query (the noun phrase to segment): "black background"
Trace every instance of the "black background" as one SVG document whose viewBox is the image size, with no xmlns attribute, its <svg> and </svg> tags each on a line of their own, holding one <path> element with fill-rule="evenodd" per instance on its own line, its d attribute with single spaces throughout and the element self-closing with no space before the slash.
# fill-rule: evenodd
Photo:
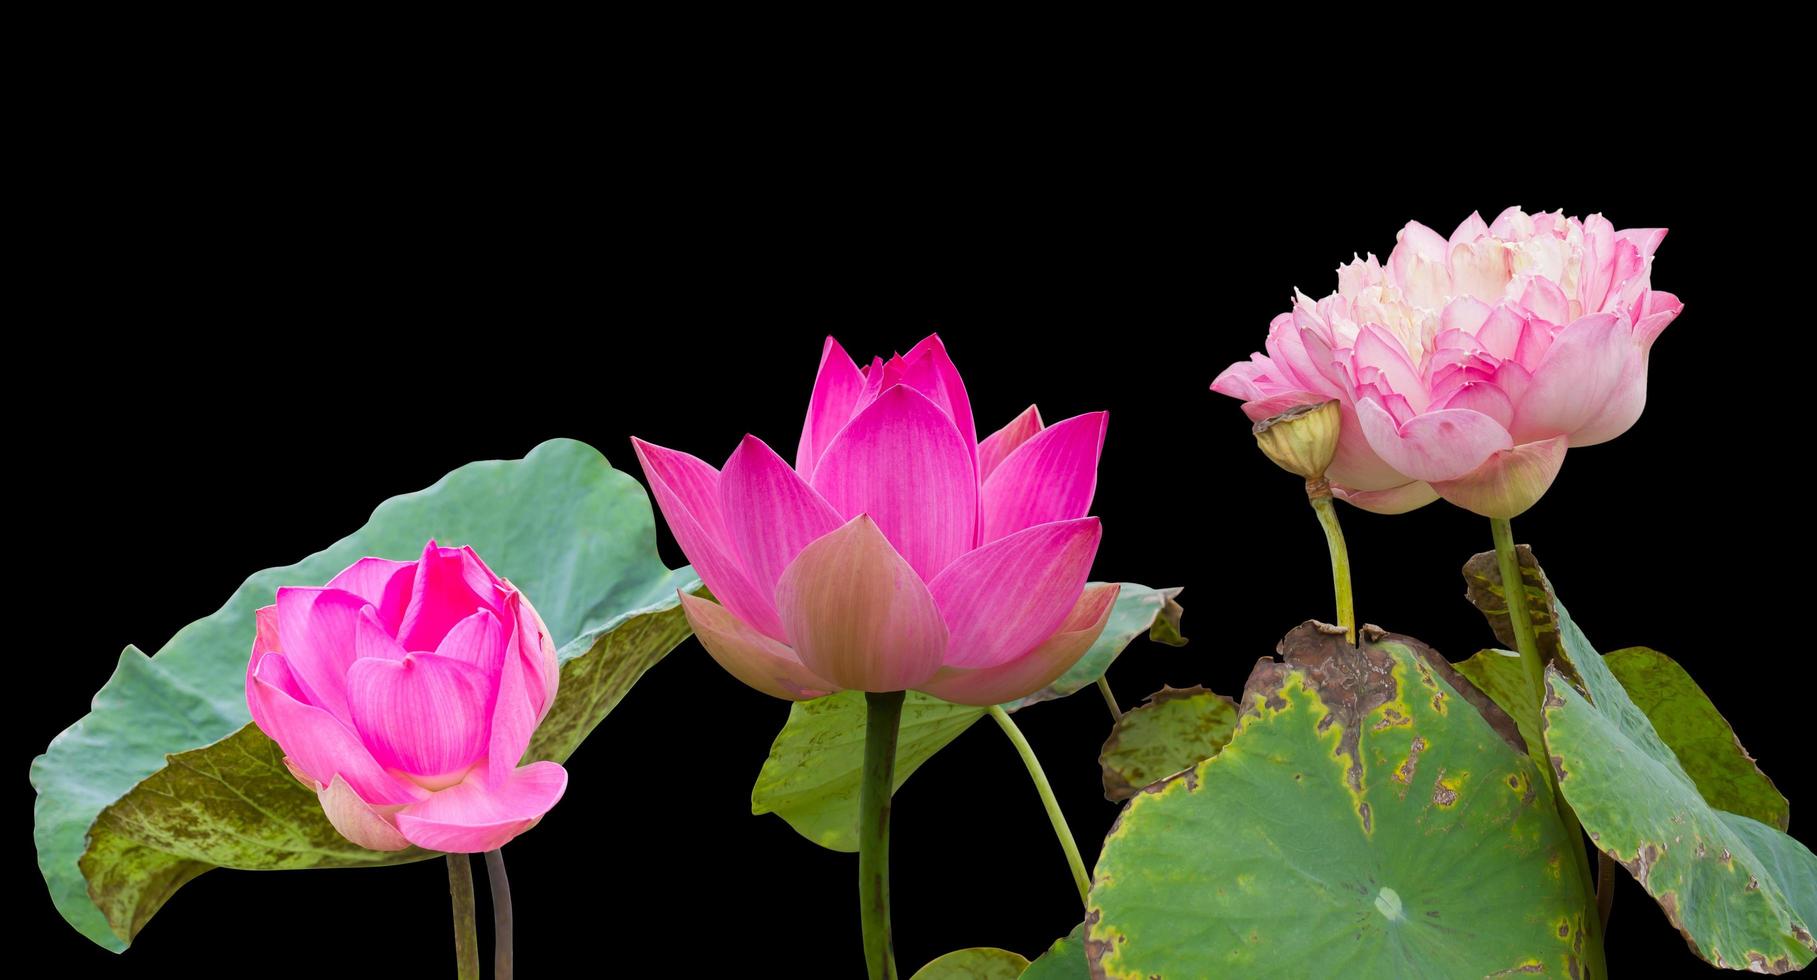
<svg viewBox="0 0 1817 980">
<path fill-rule="evenodd" d="M 66 221 L 44 232 L 34 263 L 55 309 L 11 367 L 26 397 L 13 408 L 19 488 L 31 497 L 14 654 L 14 857 L 21 939 L 74 975 L 437 975 L 450 956 L 444 866 L 271 874 L 214 871 L 183 888 L 122 957 L 102 951 L 63 924 L 29 869 L 27 760 L 83 712 L 127 642 L 152 652 L 259 568 L 292 562 L 358 527 L 374 505 L 473 459 L 520 456 L 547 437 L 579 437 L 634 474 L 631 434 L 719 462 L 748 430 L 792 456 L 823 336 L 832 332 L 859 358 L 906 348 L 938 329 L 963 372 L 982 435 L 1036 401 L 1049 422 L 1098 408 L 1111 413 L 1095 511 L 1106 530 L 1093 577 L 1185 588 L 1185 649 L 1135 642 L 1109 674 L 1126 707 L 1167 683 L 1238 693 L 1251 665 L 1297 622 L 1331 614 L 1323 540 L 1297 484 L 1258 454 L 1235 401 L 1206 390 L 1222 367 L 1256 349 L 1295 285 L 1319 297 L 1354 250 L 1385 256 L 1408 218 L 1447 233 L 1473 209 L 1603 211 L 1619 227 L 1668 226 L 1652 280 L 1688 304 L 1654 349 L 1648 411 L 1620 440 L 1571 453 L 1552 492 L 1514 524 L 1598 646 L 1654 645 L 1690 668 L 1800 814 L 1817 803 L 1817 784 L 1800 751 L 1814 672 L 1805 636 L 1809 409 L 1803 398 L 1802 231 L 1775 213 L 1782 179 L 1734 153 L 1715 169 L 1664 152 L 1641 123 L 1608 134 L 1595 154 L 1502 154 L 1466 146 L 1394 184 L 1396 143 L 1293 132 L 1212 154 L 1186 134 L 1135 127 L 1113 148 L 1066 145 L 1000 162 L 947 146 L 870 144 L 788 161 L 741 129 L 684 153 L 658 144 L 615 147 L 554 125 L 529 128 L 510 148 L 423 137 L 404 124 L 363 128 L 343 142 L 289 141 L 278 128 L 206 133 L 220 154 L 183 154 L 185 133 L 128 129 L 110 158 L 72 156 Z M 574 969 L 611 976 L 861 975 L 854 856 L 818 849 L 775 817 L 749 814 L 750 786 L 789 708 L 730 679 L 690 639 L 651 672 L 570 761 L 569 793 L 538 827 L 509 846 L 523 977 Z M 1013 751 L 992 725 L 979 724 L 917 773 L 897 796 L 893 867 L 897 959 L 906 973 L 945 950 L 987 944 L 1034 955 L 1081 918 L 1064 863 Z M 1494 640 L 1463 594 L 1459 565 L 1490 544 L 1488 522 L 1442 503 L 1396 518 L 1344 509 L 1362 620 L 1418 636 L 1459 660 Z M 1109 717 L 1090 691 L 1017 715 L 1052 778 L 1089 860 L 1117 809 L 1102 799 L 1096 757 Z M 1700 969 L 1649 898 L 1624 873 L 1606 946 L 1616 974 Z M 1676 140 L 1748 143 L 1739 129 Z M 671 566 L 685 561 L 664 530 L 660 547 Z"/>
</svg>

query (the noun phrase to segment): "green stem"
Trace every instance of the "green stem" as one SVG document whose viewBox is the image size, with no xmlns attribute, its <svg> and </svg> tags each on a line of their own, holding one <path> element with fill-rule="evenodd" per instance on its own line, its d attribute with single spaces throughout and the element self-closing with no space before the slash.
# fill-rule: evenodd
<svg viewBox="0 0 1817 980">
<path fill-rule="evenodd" d="M 514 971 L 513 962 L 513 915 L 509 882 L 501 849 L 495 849 L 485 853 L 494 919 L 494 980 L 512 980 Z"/>
<path fill-rule="evenodd" d="M 1337 608 L 1338 624 L 1344 628 L 1350 644 L 1356 643 L 1356 627 L 1350 569 L 1346 545 L 1328 484 L 1322 479 L 1308 482 L 1308 495 L 1327 538 Z"/>
<path fill-rule="evenodd" d="M 480 973 L 478 940 L 475 922 L 475 895 L 469 855 L 465 853 L 446 854 L 453 911 L 458 980 L 479 980 Z"/>
<path fill-rule="evenodd" d="M 1491 523 L 1504 597 L 1522 664 L 1537 704 L 1544 704 L 1544 668 L 1526 600 L 1526 594 L 1510 523 L 1507 518 L 1492 518 Z M 1549 781 L 1555 781 L 1549 765 L 1541 765 Z"/>
<path fill-rule="evenodd" d="M 905 692 L 867 693 L 867 707 L 864 775 L 861 792 L 860 839 L 860 893 L 863 942 L 869 980 L 894 980 L 897 976 L 890 925 L 888 863 L 890 809 L 900 718 Z"/>
<path fill-rule="evenodd" d="M 1608 853 L 1598 850 L 1597 904 L 1599 921 L 1605 932 L 1611 915 L 1615 888 L 1614 861 Z"/>
<path fill-rule="evenodd" d="M 1011 718 L 1000 706 L 993 705 L 988 709 L 991 716 L 1003 730 L 1018 752 L 1036 787 L 1056 836 L 1064 852 L 1082 902 L 1087 902 L 1090 885 L 1090 878 L 1074 839 L 1043 770 L 1031 747 Z"/>
<path fill-rule="evenodd" d="M 1545 699 L 1544 667 L 1527 601 L 1527 594 L 1510 523 L 1507 518 L 1492 518 L 1491 522 L 1503 595 L 1522 664 L 1534 695 L 1534 702 L 1542 712 Z M 1595 896 L 1598 907 L 1599 927 L 1607 922 L 1609 909 L 1613 899 L 1613 875 L 1606 876 L 1599 849 L 1599 870 L 1593 874 L 1582 844 L 1583 831 L 1574 811 L 1562 795 L 1545 746 L 1529 746 L 1531 756 L 1537 749 L 1536 766 L 1546 779 L 1565 827 L 1568 840 L 1577 842 L 1572 849 L 1585 887 Z"/>
<path fill-rule="evenodd" d="M 1115 721 L 1121 721 L 1123 714 L 1105 676 L 1100 675 L 1096 683 Z"/>
</svg>

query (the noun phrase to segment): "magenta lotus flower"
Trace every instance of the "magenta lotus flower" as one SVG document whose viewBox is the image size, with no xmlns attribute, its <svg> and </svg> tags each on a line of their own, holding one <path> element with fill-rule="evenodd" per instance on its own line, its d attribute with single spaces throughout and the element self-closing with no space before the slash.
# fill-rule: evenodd
<svg viewBox="0 0 1817 980">
<path fill-rule="evenodd" d="M 558 678 L 556 652 L 547 630 L 528 599 L 491 571 L 471 548 L 442 548 L 431 541 L 415 563 L 363 557 L 320 588 L 280 587 L 274 605 L 260 609 L 245 687 L 254 723 L 280 746 L 294 775 L 315 791 L 330 822 L 344 837 L 365 848 L 396 851 L 412 844 L 440 852 L 480 852 L 497 848 L 535 824 L 562 796 L 568 778 L 562 766 L 546 761 L 518 766 L 533 733 L 555 700 Z"/>
<path fill-rule="evenodd" d="M 1231 366 L 1212 383 L 1213 390 L 1244 399 L 1244 412 L 1256 422 L 1305 403 L 1338 399 L 1343 415 L 1338 453 L 1327 474 L 1340 496 L 1366 509 L 1395 514 L 1443 498 L 1485 516 L 1509 518 L 1530 506 L 1550 487 L 1568 448 L 1594 445 L 1622 434 L 1637 420 L 1644 408 L 1649 349 L 1683 307 L 1675 295 L 1650 289 L 1651 261 L 1666 229 L 1617 230 L 1599 214 L 1580 221 L 1557 212 L 1530 215 L 1511 207 L 1489 225 L 1474 213 L 1447 239 L 1415 221 L 1404 227 L 1385 267 L 1372 255 L 1339 268 L 1339 290 L 1317 303 L 1297 292 L 1293 310 L 1272 321 L 1265 352 Z"/>
<path fill-rule="evenodd" d="M 883 692 L 915 689 L 961 704 L 989 705 L 1022 697 L 1047 685 L 1075 663 L 1101 633 L 1116 598 L 1116 585 L 1085 586 L 1100 537 L 1099 521 L 1088 516 L 1107 419 L 1102 411 L 1045 426 L 1032 406 L 1001 430 L 978 443 L 966 389 L 938 337 L 930 336 L 905 354 L 859 368 L 832 338 L 827 339 L 793 468 L 761 440 L 748 434 L 720 471 L 694 456 L 632 440 L 657 502 L 680 545 L 719 604 L 683 594 L 684 610 L 703 645 L 722 666 L 746 684 L 777 697 L 801 701 L 844 689 Z"/>
</svg>

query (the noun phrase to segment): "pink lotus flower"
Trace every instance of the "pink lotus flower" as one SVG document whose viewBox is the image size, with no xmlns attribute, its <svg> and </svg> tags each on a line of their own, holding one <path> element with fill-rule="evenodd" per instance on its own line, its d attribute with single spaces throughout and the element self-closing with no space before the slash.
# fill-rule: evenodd
<svg viewBox="0 0 1817 980">
<path fill-rule="evenodd" d="M 1338 453 L 1327 474 L 1341 497 L 1363 508 L 1395 514 L 1443 498 L 1485 516 L 1509 518 L 1531 506 L 1550 486 L 1569 447 L 1589 446 L 1617 437 L 1637 420 L 1645 403 L 1648 356 L 1654 340 L 1683 307 L 1675 295 L 1650 289 L 1650 263 L 1666 229 L 1617 230 L 1599 214 L 1580 221 L 1557 212 L 1531 215 L 1511 207 L 1489 225 L 1474 213 L 1447 239 L 1415 221 L 1403 228 L 1385 267 L 1372 255 L 1339 268 L 1339 290 L 1319 302 L 1297 292 L 1293 311 L 1275 317 L 1263 352 L 1226 369 L 1211 388 L 1245 400 L 1244 412 L 1256 422 L 1305 403 L 1338 399 L 1343 417 Z"/>
<path fill-rule="evenodd" d="M 958 703 L 987 705 L 1022 697 L 1048 684 L 1076 662 L 1101 633 L 1117 594 L 1116 585 L 1085 586 L 1100 537 L 1099 521 L 1089 516 L 1107 414 L 1090 412 L 1046 427 L 1032 406 L 1001 430 L 978 443 L 966 389 L 938 337 L 929 336 L 907 353 L 860 369 L 832 338 L 827 339 L 793 468 L 760 439 L 747 435 L 720 472 L 694 456 L 632 440 L 658 504 L 686 555 L 719 604 L 682 594 L 689 621 L 710 655 L 742 682 L 777 697 L 803 701 L 843 689 L 883 692 L 915 689 Z"/>
<path fill-rule="evenodd" d="M 353 843 L 375 850 L 398 850 L 412 844 L 436 851 L 477 852 L 495 849 L 535 824 L 561 797 L 568 778 L 562 766 L 545 761 L 518 767 L 532 735 L 554 701 L 558 680 L 557 654 L 546 628 L 528 600 L 488 568 L 471 548 L 440 548 L 432 540 L 415 563 L 363 557 L 320 588 L 280 587 L 274 605 L 260 609 L 245 686 L 253 721 L 282 748 L 292 773 L 317 793 L 330 823 Z"/>
</svg>

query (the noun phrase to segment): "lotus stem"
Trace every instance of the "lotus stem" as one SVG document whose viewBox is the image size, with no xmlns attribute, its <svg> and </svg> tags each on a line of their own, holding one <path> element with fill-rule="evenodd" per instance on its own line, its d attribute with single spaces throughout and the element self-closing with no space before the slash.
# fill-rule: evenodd
<svg viewBox="0 0 1817 980">
<path fill-rule="evenodd" d="M 1538 647 L 1510 522 L 1507 518 L 1492 518 L 1491 522 L 1504 600 L 1522 664 L 1534 692 L 1534 704 L 1543 706 L 1545 698 L 1544 667 Z M 1561 792 L 1544 744 L 1529 747 L 1529 754 L 1550 788 L 1577 861 L 1581 879 L 1595 897 L 1600 927 L 1607 923 L 1613 899 L 1613 875 L 1607 856 L 1599 851 L 1598 871 L 1591 873 L 1583 846 L 1583 831 L 1574 811 Z"/>
<path fill-rule="evenodd" d="M 1109 685 L 1106 677 L 1101 675 L 1097 680 L 1096 684 L 1106 703 L 1115 721 L 1121 721 L 1123 714 Z"/>
<path fill-rule="evenodd" d="M 494 980 L 512 980 L 514 971 L 513 960 L 513 914 L 509 882 L 501 848 L 486 852 L 485 856 L 493 910 L 494 928 Z"/>
<path fill-rule="evenodd" d="M 861 917 L 864 951 L 870 980 L 897 980 L 890 923 L 888 865 L 889 829 L 893 776 L 904 691 L 867 694 L 865 757 L 861 799 L 859 854 Z"/>
<path fill-rule="evenodd" d="M 993 705 L 988 709 L 991 716 L 1002 729 L 1015 747 L 1032 779 L 1066 858 L 1082 903 L 1087 903 L 1090 884 L 1090 878 L 1067 822 L 1041 766 L 1031 747 L 1014 722 L 1000 706 Z"/>
<path fill-rule="evenodd" d="M 1611 915 L 1615 889 L 1614 860 L 1610 855 L 1598 850 L 1598 875 L 1596 895 L 1599 921 L 1605 932 Z"/>
<path fill-rule="evenodd" d="M 479 980 L 480 971 L 478 939 L 475 923 L 475 894 L 469 854 L 463 853 L 448 853 L 446 857 L 448 869 L 453 915 L 458 980 Z"/>
<path fill-rule="evenodd" d="M 1322 478 L 1307 481 L 1307 494 L 1324 531 L 1328 545 L 1337 610 L 1338 624 L 1345 629 L 1348 641 L 1354 645 L 1357 637 L 1350 568 L 1347 549 L 1328 483 Z"/>
<path fill-rule="evenodd" d="M 1491 522 L 1504 598 L 1523 667 L 1535 696 L 1535 704 L 1544 702 L 1544 668 L 1526 600 L 1526 593 L 1509 519 L 1492 517 Z M 1554 781 L 1549 765 L 1541 765 L 1549 781 Z"/>
</svg>

